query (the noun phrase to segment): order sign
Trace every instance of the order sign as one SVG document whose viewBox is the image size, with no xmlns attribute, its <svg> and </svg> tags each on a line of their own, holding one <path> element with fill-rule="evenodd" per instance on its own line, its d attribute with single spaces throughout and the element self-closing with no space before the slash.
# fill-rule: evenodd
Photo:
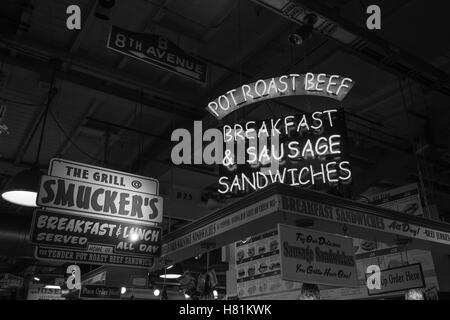
<svg viewBox="0 0 450 320">
<path fill-rule="evenodd" d="M 388 293 L 407 290 L 417 288 L 425 288 L 425 283 L 421 265 L 420 263 L 415 264 L 382 270 L 381 269 L 380 279 L 381 289 L 368 289 L 368 295 L 375 295 Z"/>
<path fill-rule="evenodd" d="M 318 284 L 345 287 L 359 287 L 352 238 L 344 237 L 316 231 L 278 224 L 278 232 L 280 237 L 281 253 L 281 272 L 283 280 L 295 281 Z"/>
</svg>

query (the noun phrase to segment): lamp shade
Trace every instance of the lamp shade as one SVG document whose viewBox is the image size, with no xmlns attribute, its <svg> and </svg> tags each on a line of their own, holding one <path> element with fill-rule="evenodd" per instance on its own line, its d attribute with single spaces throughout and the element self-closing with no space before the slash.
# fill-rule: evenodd
<svg viewBox="0 0 450 320">
<path fill-rule="evenodd" d="M 183 272 L 180 264 L 176 263 L 176 264 L 170 267 L 171 268 L 162 269 L 160 274 L 159 277 L 161 278 L 172 279 L 176 279 L 180 278 L 183 274 Z"/>
<path fill-rule="evenodd" d="M 7 201 L 18 205 L 30 207 L 37 207 L 36 203 L 40 180 L 42 173 L 39 169 L 34 167 L 20 172 L 15 175 L 11 179 L 7 184 L 2 192 L 2 198 Z"/>
</svg>

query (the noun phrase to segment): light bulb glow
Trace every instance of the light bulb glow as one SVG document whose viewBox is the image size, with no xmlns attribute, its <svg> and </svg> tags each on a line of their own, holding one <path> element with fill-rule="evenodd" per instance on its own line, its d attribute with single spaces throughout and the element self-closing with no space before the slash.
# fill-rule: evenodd
<svg viewBox="0 0 450 320">
<path fill-rule="evenodd" d="M 136 232 L 132 232 L 131 234 L 130 232 L 129 238 L 131 242 L 135 242 L 139 240 L 139 236 Z"/>
<path fill-rule="evenodd" d="M 163 274 L 159 276 L 161 277 L 159 278 L 173 279 L 177 279 L 183 275 L 179 274 Z"/>
<path fill-rule="evenodd" d="M 37 192 L 27 191 L 11 190 L 13 191 L 7 191 L 2 194 L 2 198 L 6 201 L 19 205 L 29 207 L 37 207 L 36 201 L 37 197 Z"/>
<path fill-rule="evenodd" d="M 61 289 L 61 287 L 56 285 L 45 285 L 45 288 L 50 289 Z"/>
<path fill-rule="evenodd" d="M 121 294 L 125 294 L 127 290 L 127 288 L 125 287 L 121 287 Z"/>
<path fill-rule="evenodd" d="M 189 299 L 191 297 L 189 295 L 185 293 L 184 295 L 186 299 Z"/>
<path fill-rule="evenodd" d="M 213 290 L 213 295 L 216 300 L 218 296 L 218 294 L 217 290 Z"/>
<path fill-rule="evenodd" d="M 160 294 L 160 290 L 159 289 L 155 289 L 153 293 L 155 297 L 156 296 L 159 296 Z"/>
</svg>

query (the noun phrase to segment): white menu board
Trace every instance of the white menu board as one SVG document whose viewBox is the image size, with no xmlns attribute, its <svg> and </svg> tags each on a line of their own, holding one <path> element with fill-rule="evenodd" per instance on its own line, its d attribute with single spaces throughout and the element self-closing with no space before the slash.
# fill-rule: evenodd
<svg viewBox="0 0 450 320">
<path fill-rule="evenodd" d="M 235 243 L 236 276 L 237 282 L 237 295 L 241 299 L 258 296 L 263 296 L 289 290 L 296 289 L 301 287 L 301 283 L 289 281 L 284 281 L 281 279 L 280 258 L 280 246 L 277 229 L 275 229 L 249 238 L 245 241 L 240 241 Z"/>
</svg>

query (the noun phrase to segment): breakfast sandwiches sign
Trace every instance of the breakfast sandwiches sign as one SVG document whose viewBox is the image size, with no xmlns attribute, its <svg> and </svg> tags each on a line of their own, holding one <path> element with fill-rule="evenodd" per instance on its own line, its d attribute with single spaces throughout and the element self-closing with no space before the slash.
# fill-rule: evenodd
<svg viewBox="0 0 450 320">
<path fill-rule="evenodd" d="M 338 108 L 325 108 L 311 112 L 285 115 L 281 117 L 230 124 L 222 121 L 233 112 L 245 106 L 269 99 L 300 95 L 324 97 L 340 101 L 344 99 L 354 85 L 353 80 L 339 75 L 315 74 L 309 72 L 305 74 L 290 74 L 257 81 L 226 92 L 208 104 L 206 110 L 221 123 L 221 128 L 211 128 L 203 132 L 201 121 L 194 121 L 194 135 L 192 139 L 191 132 L 185 129 L 175 129 L 170 140 L 178 143 L 172 147 L 171 157 L 174 164 L 196 164 L 219 165 L 218 192 L 223 195 L 238 195 L 262 189 L 271 184 L 276 183 L 320 189 L 338 187 L 344 191 L 353 179 L 347 144 L 345 118 L 343 110 Z M 194 148 L 192 153 L 192 140 Z"/>
</svg>

